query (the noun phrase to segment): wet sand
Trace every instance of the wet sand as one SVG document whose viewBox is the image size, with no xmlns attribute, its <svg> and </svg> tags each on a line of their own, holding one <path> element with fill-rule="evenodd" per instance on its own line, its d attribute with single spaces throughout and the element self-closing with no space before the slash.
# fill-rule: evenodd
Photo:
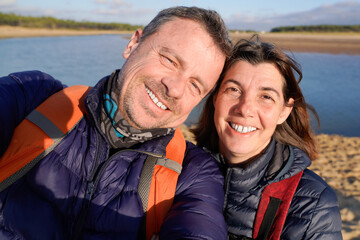
<svg viewBox="0 0 360 240">
<path fill-rule="evenodd" d="M 360 240 L 360 157 L 360 137 L 345 137 L 337 135 L 329 135 L 321 134 L 316 136 L 319 149 L 319 158 L 313 162 L 310 168 L 323 178 L 336 192 L 339 202 L 342 220 L 342 232 L 344 240 Z M 185 125 L 181 125 L 181 129 L 186 139 L 190 141 L 194 142 L 193 136 Z"/>
<path fill-rule="evenodd" d="M 329 34 L 317 33 L 312 34 L 310 33 L 265 33 L 263 34 L 259 34 L 263 40 L 275 43 L 277 45 L 284 50 L 288 51 L 297 52 L 315 52 L 320 53 L 341 54 L 360 55 L 360 34 L 352 34 L 346 33 L 342 34 L 338 33 Z M 230 36 L 234 42 L 242 38 L 249 39 L 253 34 L 234 33 L 230 33 Z"/>
</svg>

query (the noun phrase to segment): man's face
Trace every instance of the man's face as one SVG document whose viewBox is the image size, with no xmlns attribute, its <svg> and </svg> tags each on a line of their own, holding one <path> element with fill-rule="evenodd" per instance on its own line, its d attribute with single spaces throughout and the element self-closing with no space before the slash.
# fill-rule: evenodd
<svg viewBox="0 0 360 240">
<path fill-rule="evenodd" d="M 120 79 L 121 90 L 119 108 L 123 117 L 132 125 L 140 129 L 145 129 L 171 127 L 177 127 L 185 121 L 191 111 L 213 87 L 219 77 L 225 61 L 225 56 L 215 44 L 212 39 L 200 24 L 191 20 L 176 19 L 166 23 L 159 28 L 157 32 L 151 35 L 139 44 L 138 40 L 141 36 L 141 31 L 136 33 L 125 50 L 123 55 L 127 60 L 122 69 Z"/>
</svg>

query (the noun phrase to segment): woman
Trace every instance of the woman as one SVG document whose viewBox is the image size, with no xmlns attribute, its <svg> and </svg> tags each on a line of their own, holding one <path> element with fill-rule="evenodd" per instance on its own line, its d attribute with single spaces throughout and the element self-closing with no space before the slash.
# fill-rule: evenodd
<svg viewBox="0 0 360 240">
<path fill-rule="evenodd" d="M 317 116 L 315 111 L 305 101 L 299 85 L 302 75 L 298 64 L 291 58 L 274 45 L 262 41 L 257 35 L 249 40 L 241 40 L 234 47 L 232 56 L 227 62 L 218 84 L 206 103 L 197 128 L 193 130 L 198 145 L 206 148 L 215 153 L 220 152 L 216 156 L 223 169 L 225 177 L 225 196 L 224 213 L 228 225 L 229 239 L 341 239 L 341 219 L 335 193 L 320 177 L 307 168 L 316 157 L 315 139 L 310 130 L 308 107 Z M 282 197 L 268 197 L 269 192 Z M 298 82 L 295 73 L 299 76 Z M 276 183 L 278 188 L 274 190 Z"/>
</svg>

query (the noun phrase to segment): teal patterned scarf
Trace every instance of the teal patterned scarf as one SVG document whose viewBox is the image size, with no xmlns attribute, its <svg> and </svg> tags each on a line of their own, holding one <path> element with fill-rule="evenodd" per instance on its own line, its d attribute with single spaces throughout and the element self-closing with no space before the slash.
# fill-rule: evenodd
<svg viewBox="0 0 360 240">
<path fill-rule="evenodd" d="M 172 128 L 162 128 L 142 130 L 133 127 L 122 117 L 120 112 L 118 108 L 117 101 L 119 98 L 120 90 L 116 88 L 119 75 L 120 70 L 117 70 L 112 73 L 105 86 L 103 97 L 103 104 L 100 122 L 101 129 L 106 136 L 112 148 L 127 148 L 138 143 L 144 142 L 157 137 L 166 135 L 170 133 L 176 129 Z"/>
</svg>

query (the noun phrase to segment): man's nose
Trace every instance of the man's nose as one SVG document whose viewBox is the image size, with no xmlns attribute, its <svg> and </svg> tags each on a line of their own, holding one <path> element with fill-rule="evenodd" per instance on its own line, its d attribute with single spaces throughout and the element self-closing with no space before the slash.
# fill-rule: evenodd
<svg viewBox="0 0 360 240">
<path fill-rule="evenodd" d="M 184 95 L 186 84 L 186 79 L 182 76 L 178 74 L 178 75 L 163 77 L 162 79 L 162 83 L 165 87 L 167 96 L 174 98 L 180 98 Z"/>
</svg>

